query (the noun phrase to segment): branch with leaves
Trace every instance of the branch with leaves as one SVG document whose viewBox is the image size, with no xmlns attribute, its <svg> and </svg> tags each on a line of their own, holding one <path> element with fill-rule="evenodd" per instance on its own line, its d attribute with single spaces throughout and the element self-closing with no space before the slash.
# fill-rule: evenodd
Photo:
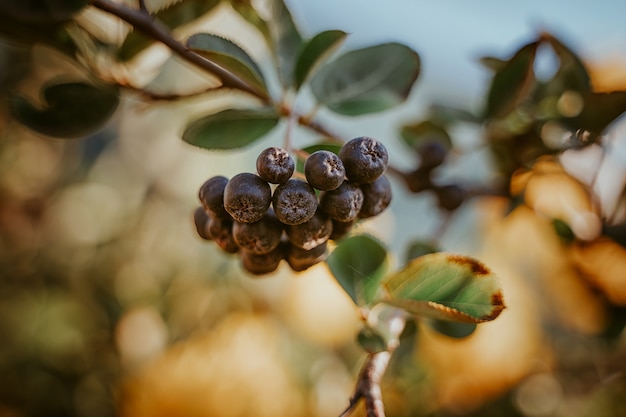
<svg viewBox="0 0 626 417">
<path fill-rule="evenodd" d="M 408 320 L 417 320 L 450 337 L 469 336 L 479 324 L 497 318 L 505 307 L 499 281 L 486 266 L 473 258 L 441 252 L 436 244 L 456 209 L 472 196 L 497 195 L 519 204 L 509 187 L 514 174 L 544 156 L 552 157 L 566 150 L 601 143 L 601 132 L 626 110 L 626 91 L 603 94 L 592 91 L 590 78 L 580 58 L 554 36 L 543 33 L 505 60 L 490 58 L 483 60 L 494 73 L 483 110 L 477 113 L 435 105 L 425 119 L 407 121 L 397 132 L 403 146 L 415 153 L 415 168 L 404 171 L 390 165 L 387 171 L 414 193 L 433 192 L 445 218 L 432 243 L 416 242 L 409 249 L 411 261 L 397 271 L 389 273 L 387 248 L 369 235 L 348 236 L 340 240 L 325 262 L 338 282 L 360 310 L 365 321 L 357 339 L 367 355 L 348 406 L 341 416 L 348 416 L 362 400 L 370 417 L 384 417 L 382 380 Z M 273 131 L 281 121 L 288 123 L 282 147 L 302 163 L 310 154 L 322 149 L 337 154 L 345 139 L 314 117 L 320 107 L 342 117 L 360 117 L 392 109 L 406 101 L 420 74 L 420 57 L 410 46 L 394 42 L 374 45 L 346 52 L 339 51 L 347 33 L 340 30 L 323 31 L 307 39 L 301 33 L 282 0 L 273 1 L 269 20 L 264 20 L 249 1 L 231 1 L 232 10 L 261 34 L 273 56 L 275 75 L 281 84 L 274 92 L 267 83 L 268 75 L 244 48 L 229 40 L 211 33 L 196 33 L 183 40 L 176 39 L 171 31 L 209 12 L 222 2 L 215 0 L 181 0 L 155 12 L 142 0 L 134 8 L 111 0 L 75 1 L 62 5 L 54 16 L 35 9 L 30 3 L 0 2 L 0 30 L 25 42 L 43 42 L 60 50 L 70 58 L 83 63 L 87 51 L 77 46 L 82 39 L 96 45 L 102 43 L 85 30 L 70 36 L 65 26 L 85 6 L 105 12 L 132 26 L 132 30 L 121 45 L 103 45 L 121 66 L 157 41 L 167 46 L 175 55 L 220 80 L 221 86 L 201 93 L 222 89 L 242 91 L 251 101 L 237 107 L 203 115 L 187 123 L 181 140 L 208 151 L 238 149 L 254 143 Z M 119 107 L 120 87 L 140 93 L 147 101 L 180 100 L 191 95 L 157 92 L 104 80 L 47 83 L 41 88 L 42 106 L 14 93 L 9 97 L 9 107 L 15 119 L 42 135 L 64 138 L 89 136 L 103 127 Z M 481 146 L 494 157 L 496 183 L 473 185 L 440 182 L 438 171 L 461 154 L 449 133 L 459 121 L 483 127 L 486 133 Z M 541 46 L 548 46 L 559 59 L 559 66 L 552 80 L 539 80 L 534 73 L 534 63 Z M 293 140 L 300 125 L 322 136 L 319 142 L 296 150 Z M 541 135 L 545 126 L 584 134 L 548 138 Z M 302 93 L 310 93 L 315 100 L 310 109 L 294 109 L 294 103 Z M 33 30 L 31 21 L 46 22 Z"/>
<path fill-rule="evenodd" d="M 357 339 L 359 343 L 368 354 L 358 378 L 354 394 L 342 416 L 347 416 L 363 398 L 369 417 L 384 417 L 384 410 L 380 383 L 393 353 L 400 343 L 400 336 L 404 330 L 407 320 L 421 320 L 444 334 L 454 337 L 470 335 L 475 329 L 477 324 L 492 320 L 498 317 L 505 307 L 499 280 L 485 265 L 469 257 L 438 252 L 421 253 L 396 272 L 388 273 L 387 250 L 377 239 L 367 235 L 358 235 L 344 239 L 328 258 L 327 264 L 338 282 L 362 312 L 364 325 Z M 455 332 L 450 332 L 442 322 L 456 324 Z"/>
</svg>

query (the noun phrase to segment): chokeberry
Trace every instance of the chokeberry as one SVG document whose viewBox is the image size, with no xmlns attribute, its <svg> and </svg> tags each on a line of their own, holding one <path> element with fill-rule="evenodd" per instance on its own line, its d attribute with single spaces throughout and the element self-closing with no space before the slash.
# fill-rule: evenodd
<svg viewBox="0 0 626 417">
<path fill-rule="evenodd" d="M 224 190 L 229 180 L 223 176 L 214 176 L 210 178 L 200 187 L 198 196 L 205 210 L 209 211 L 213 217 L 217 218 L 226 219 L 230 218 L 229 213 L 225 210 L 223 202 Z"/>
<path fill-rule="evenodd" d="M 420 168 L 403 174 L 403 179 L 407 188 L 414 193 L 419 193 L 433 187 L 431 179 L 431 171 Z"/>
<path fill-rule="evenodd" d="M 270 183 L 276 184 L 283 183 L 290 179 L 295 169 L 295 163 L 293 159 L 285 149 L 277 147 L 269 147 L 261 152 L 257 158 L 256 163 L 256 168 L 258 173 L 261 178 Z"/>
<path fill-rule="evenodd" d="M 458 208 L 463 202 L 465 198 L 465 191 L 459 186 L 452 184 L 453 185 L 448 185 L 436 187 L 435 190 L 438 199 L 439 207 L 449 211 L 452 211 Z"/>
<path fill-rule="evenodd" d="M 355 220 L 352 220 L 345 222 L 338 221 L 333 219 L 332 222 L 333 227 L 332 232 L 330 238 L 332 240 L 339 240 L 350 232 L 355 223 Z"/>
<path fill-rule="evenodd" d="M 323 192 L 320 198 L 320 206 L 322 210 L 335 220 L 346 222 L 353 220 L 358 216 L 363 204 L 363 192 L 359 186 L 349 181 L 344 181 L 340 187 L 334 190 Z"/>
<path fill-rule="evenodd" d="M 282 260 L 286 257 L 287 253 L 288 244 L 281 242 L 282 243 L 268 253 L 262 254 L 257 254 L 244 250 L 243 249 L 241 254 L 242 266 L 249 272 L 255 275 L 262 275 L 267 274 L 276 270 Z"/>
<path fill-rule="evenodd" d="M 233 220 L 226 220 L 211 218 L 210 217 L 207 229 L 208 235 L 223 250 L 228 253 L 235 253 L 239 251 L 239 247 L 234 238 L 232 232 Z"/>
<path fill-rule="evenodd" d="M 418 153 L 421 159 L 421 163 L 420 168 L 427 170 L 431 170 L 437 167 L 443 163 L 447 155 L 447 149 L 441 142 L 437 141 L 431 141 L 426 143 L 425 143 L 418 148 Z"/>
<path fill-rule="evenodd" d="M 200 206 L 195 209 L 193 214 L 196 231 L 199 236 L 203 239 L 208 240 L 212 240 L 208 233 L 208 227 L 209 217 L 205 211 L 204 207 Z"/>
<path fill-rule="evenodd" d="M 286 232 L 289 240 L 292 245 L 305 250 L 309 250 L 314 248 L 327 241 L 332 233 L 332 221 L 327 215 L 318 209 L 314 216 L 309 220 L 300 224 L 287 227 Z"/>
<path fill-rule="evenodd" d="M 271 208 L 264 217 L 258 221 L 253 223 L 248 223 L 234 222 L 232 231 L 234 239 L 241 248 L 251 253 L 260 254 L 268 253 L 279 245 L 283 231 L 283 226 L 278 219 Z"/>
<path fill-rule="evenodd" d="M 308 183 L 316 189 L 325 191 L 335 189 L 339 187 L 345 178 L 345 169 L 343 163 L 339 157 L 332 152 L 325 150 L 319 150 L 308 156 L 304 165 L 304 173 Z"/>
<path fill-rule="evenodd" d="M 359 214 L 359 218 L 367 218 L 375 216 L 379 214 L 387 208 L 391 202 L 392 196 L 391 186 L 389 181 L 386 176 L 382 175 L 372 183 L 362 184 L 360 187 L 363 193 L 363 205 Z"/>
<path fill-rule="evenodd" d="M 224 191 L 224 207 L 234 220 L 244 223 L 252 223 L 258 221 L 266 214 L 271 202 L 271 188 L 267 182 L 257 175 L 250 173 L 240 173 L 231 178 L 226 185 Z"/>
<path fill-rule="evenodd" d="M 274 210 L 279 220 L 286 225 L 294 225 L 303 223 L 312 218 L 317 210 L 318 204 L 314 189 L 305 181 L 294 179 L 290 179 L 285 183 L 278 185 L 274 191 L 272 202 Z"/>
<path fill-rule="evenodd" d="M 388 163 L 388 153 L 385 147 L 381 142 L 369 137 L 359 137 L 351 140 L 344 144 L 339 152 L 339 156 L 343 163 L 345 168 L 347 178 L 354 183 L 368 183 L 373 181 L 384 173 Z"/>
<path fill-rule="evenodd" d="M 326 251 L 327 247 L 327 242 L 325 242 L 309 250 L 305 250 L 292 245 L 289 247 L 286 258 L 287 262 L 291 268 L 293 270 L 297 272 L 303 271 L 311 267 L 324 260 L 325 260 L 327 253 Z"/>
</svg>

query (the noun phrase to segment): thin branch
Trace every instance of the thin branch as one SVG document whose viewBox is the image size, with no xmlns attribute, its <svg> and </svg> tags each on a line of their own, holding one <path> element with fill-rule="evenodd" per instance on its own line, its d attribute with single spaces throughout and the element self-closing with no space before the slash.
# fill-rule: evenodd
<svg viewBox="0 0 626 417">
<path fill-rule="evenodd" d="M 169 93 L 162 93 L 154 92 L 135 86 L 120 82 L 116 83 L 122 88 L 135 93 L 151 101 L 177 101 L 177 100 L 193 98 L 212 92 L 219 91 L 222 87 L 212 87 L 184 94 Z"/>
<path fill-rule="evenodd" d="M 385 417 L 384 406 L 382 398 L 381 381 L 384 374 L 388 366 L 392 354 L 391 350 L 369 354 L 368 355 L 359 375 L 354 395 L 350 400 L 349 406 L 339 417 L 347 417 L 353 412 L 361 399 L 365 400 L 366 413 L 367 417 Z"/>
<path fill-rule="evenodd" d="M 350 400 L 349 406 L 339 417 L 346 417 L 352 413 L 361 399 L 364 399 L 367 417 L 385 417 L 381 386 L 383 376 L 389 364 L 392 355 L 400 343 L 399 338 L 406 325 L 407 314 L 404 310 L 379 304 L 366 314 L 366 320 L 369 326 L 385 333 L 386 347 L 385 351 L 369 353 L 363 365 L 359 374 L 354 394 Z"/>
<path fill-rule="evenodd" d="M 226 69 L 212 61 L 196 53 L 172 37 L 169 30 L 149 15 L 141 10 L 134 9 L 121 4 L 115 3 L 109 0 L 93 0 L 92 5 L 104 11 L 114 15 L 132 25 L 134 29 L 140 31 L 152 39 L 162 42 L 171 50 L 182 58 L 204 70 L 208 71 L 219 77 L 225 87 L 238 89 L 246 92 L 258 98 L 268 104 L 270 100 L 265 92 L 259 90 L 255 87 L 250 85 Z"/>
<path fill-rule="evenodd" d="M 149 13 L 146 6 L 145 0 L 140 0 L 138 1 L 139 5 L 139 10 L 144 13 L 146 14 L 150 14 Z"/>
<path fill-rule="evenodd" d="M 298 118 L 298 122 L 301 126 L 305 126 L 314 131 L 323 135 L 328 139 L 339 144 L 342 144 L 346 141 L 343 139 L 336 133 L 331 131 L 325 126 L 319 122 L 308 117 L 299 115 Z"/>
</svg>

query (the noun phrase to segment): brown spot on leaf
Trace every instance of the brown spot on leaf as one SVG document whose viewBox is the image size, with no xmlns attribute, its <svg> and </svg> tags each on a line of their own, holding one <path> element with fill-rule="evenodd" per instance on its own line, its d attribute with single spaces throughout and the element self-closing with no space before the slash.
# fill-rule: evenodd
<svg viewBox="0 0 626 417">
<path fill-rule="evenodd" d="M 484 317 L 483 316 L 483 321 L 489 321 L 493 320 L 498 317 L 503 310 L 506 306 L 504 304 L 503 297 L 502 293 L 498 291 L 491 296 L 491 304 L 495 307 L 490 314 Z"/>
<path fill-rule="evenodd" d="M 463 256 L 455 255 L 450 255 L 448 258 L 450 262 L 452 262 L 462 266 L 467 266 L 471 268 L 472 273 L 478 276 L 486 275 L 490 274 L 490 272 L 485 265 L 478 261 L 472 258 Z"/>
</svg>

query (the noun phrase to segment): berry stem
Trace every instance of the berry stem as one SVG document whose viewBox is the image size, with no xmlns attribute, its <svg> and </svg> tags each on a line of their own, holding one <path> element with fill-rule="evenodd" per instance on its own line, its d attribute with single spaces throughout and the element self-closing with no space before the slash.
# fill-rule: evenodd
<svg viewBox="0 0 626 417">
<path fill-rule="evenodd" d="M 290 106 L 287 107 L 288 111 L 287 124 L 284 141 L 284 148 L 287 152 L 292 153 L 293 149 L 292 148 L 292 140 L 293 132 L 298 122 L 298 117 L 297 113 L 293 109 L 293 100 Z"/>
<path fill-rule="evenodd" d="M 212 61 L 196 53 L 187 47 L 182 43 L 173 38 L 169 30 L 157 21 L 142 8 L 136 9 L 108 0 L 93 0 L 91 4 L 95 7 L 101 10 L 116 16 L 132 25 L 134 29 L 140 31 L 149 37 L 153 39 L 161 42 L 176 54 L 187 61 L 217 76 L 223 82 L 223 87 L 230 88 L 234 88 L 248 93 L 256 97 L 265 103 L 269 103 L 270 99 L 265 92 L 259 90 L 223 67 Z"/>
</svg>

